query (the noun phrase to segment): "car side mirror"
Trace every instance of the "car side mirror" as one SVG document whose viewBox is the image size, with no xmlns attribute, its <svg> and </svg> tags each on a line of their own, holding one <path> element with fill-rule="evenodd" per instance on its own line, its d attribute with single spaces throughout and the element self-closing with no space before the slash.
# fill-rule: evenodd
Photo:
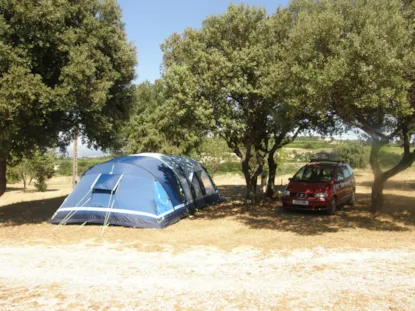
<svg viewBox="0 0 415 311">
<path fill-rule="evenodd" d="M 292 178 L 288 178 L 289 181 L 292 181 L 294 179 Z"/>
</svg>

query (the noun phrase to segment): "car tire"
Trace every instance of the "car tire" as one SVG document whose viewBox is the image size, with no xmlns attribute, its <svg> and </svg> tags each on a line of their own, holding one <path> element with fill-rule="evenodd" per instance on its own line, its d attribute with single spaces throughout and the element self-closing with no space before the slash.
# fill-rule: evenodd
<svg viewBox="0 0 415 311">
<path fill-rule="evenodd" d="M 349 200 L 348 201 L 347 205 L 352 206 L 354 206 L 356 202 L 355 190 L 354 192 L 354 189 Z"/>
<path fill-rule="evenodd" d="M 329 216 L 330 215 L 334 215 L 336 213 L 337 205 L 335 198 L 333 198 L 330 203 L 330 207 L 328 211 Z"/>
</svg>

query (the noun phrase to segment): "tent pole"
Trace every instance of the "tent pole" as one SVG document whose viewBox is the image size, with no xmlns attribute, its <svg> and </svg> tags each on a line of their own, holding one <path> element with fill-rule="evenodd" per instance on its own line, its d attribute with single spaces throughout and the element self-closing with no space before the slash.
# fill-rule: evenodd
<svg viewBox="0 0 415 311">
<path fill-rule="evenodd" d="M 78 180 L 78 126 L 75 126 L 74 131 L 73 151 L 73 161 L 72 180 L 72 187 L 74 188 Z"/>
</svg>

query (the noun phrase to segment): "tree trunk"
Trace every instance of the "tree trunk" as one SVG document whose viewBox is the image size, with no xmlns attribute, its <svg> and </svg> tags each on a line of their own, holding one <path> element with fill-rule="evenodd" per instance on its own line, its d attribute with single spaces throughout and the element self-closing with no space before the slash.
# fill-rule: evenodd
<svg viewBox="0 0 415 311">
<path fill-rule="evenodd" d="M 22 173 L 22 177 L 21 175 L 22 179 L 24 188 L 23 189 L 25 193 L 27 188 L 26 182 L 26 178 L 25 174 Z"/>
<path fill-rule="evenodd" d="M 2 196 L 6 190 L 6 186 L 7 182 L 6 177 L 6 158 L 4 157 L 0 157 L 0 196 Z"/>
<path fill-rule="evenodd" d="M 267 185 L 266 192 L 265 196 L 272 199 L 274 195 L 275 181 L 276 176 L 277 164 L 274 159 L 274 155 L 269 154 L 268 159 L 268 164 L 269 172 Z"/>
<path fill-rule="evenodd" d="M 372 190 L 371 199 L 372 199 L 371 212 L 374 213 L 381 211 L 383 207 L 384 203 L 383 188 L 384 190 L 385 180 L 381 177 L 383 176 L 380 176 L 376 178 L 372 186 Z"/>
<path fill-rule="evenodd" d="M 249 204 L 255 204 L 257 201 L 256 191 L 257 181 L 258 175 L 251 176 L 249 166 L 249 158 L 247 161 L 246 159 L 242 161 L 242 170 L 245 178 L 247 190 L 246 188 L 246 203 Z"/>
<path fill-rule="evenodd" d="M 75 187 L 78 180 L 78 127 L 76 126 L 74 130 L 74 134 L 73 151 L 73 161 L 72 180 L 72 185 L 73 189 Z"/>
<path fill-rule="evenodd" d="M 415 161 L 415 149 L 411 154 L 410 147 L 410 141 L 409 136 L 405 130 L 404 133 L 404 153 L 402 158 L 400 162 L 396 165 L 390 169 L 384 172 L 381 169 L 378 160 L 379 153 L 382 146 L 386 144 L 381 142 L 372 141 L 371 151 L 370 158 L 370 164 L 375 178 L 372 187 L 372 192 L 371 196 L 372 200 L 371 211 L 375 213 L 382 210 L 384 204 L 384 200 L 383 191 L 385 183 L 392 177 L 403 171 L 411 166 Z"/>
</svg>

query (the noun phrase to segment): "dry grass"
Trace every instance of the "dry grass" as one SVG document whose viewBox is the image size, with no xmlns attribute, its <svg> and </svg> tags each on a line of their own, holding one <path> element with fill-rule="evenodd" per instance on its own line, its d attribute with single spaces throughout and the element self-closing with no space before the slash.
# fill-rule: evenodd
<svg viewBox="0 0 415 311">
<path fill-rule="evenodd" d="M 409 171 L 391 180 L 385 190 L 387 203 L 383 214 L 371 215 L 369 209 L 371 175 L 367 171 L 357 172 L 358 186 L 358 205 L 341 209 L 334 218 L 322 214 L 282 212 L 279 202 L 265 202 L 258 207 L 247 209 L 241 201 L 243 192 L 242 179 L 238 176 L 217 176 L 215 181 L 229 202 L 207 208 L 192 218 L 188 218 L 163 230 L 110 227 L 102 237 L 100 226 L 63 226 L 54 231 L 47 221 L 70 190 L 70 179 L 58 178 L 51 181 L 50 188 L 55 190 L 40 195 L 32 192 L 22 193 L 18 185 L 12 185 L 6 197 L 0 199 L 0 253 L 0 310 L 49 310 L 53 309 L 102 310 L 138 309 L 149 310 L 274 310 L 336 309 L 341 310 L 411 310 L 415 304 L 415 195 L 411 185 L 415 180 L 414 171 Z"/>
<path fill-rule="evenodd" d="M 132 247 L 142 251 L 157 251 L 164 248 L 177 251 L 191 247 L 208 246 L 228 250 L 242 246 L 252 246 L 266 250 L 317 247 L 389 248 L 404 246 L 415 241 L 414 229 L 415 221 L 415 192 L 396 188 L 399 183 L 408 182 L 414 177 L 412 172 L 393 179 L 387 187 L 385 212 L 376 216 L 369 213 L 370 189 L 367 185 L 371 177 L 368 172 L 361 172 L 357 174 L 358 180 L 358 203 L 354 208 L 346 207 L 338 211 L 337 216 L 331 217 L 321 214 L 282 211 L 279 202 L 264 202 L 258 207 L 247 209 L 241 200 L 243 193 L 242 178 L 238 176 L 216 177 L 215 181 L 229 202 L 206 208 L 192 218 L 188 218 L 163 230 L 122 228 L 110 226 L 103 237 L 99 226 L 87 226 L 81 227 L 76 225 L 60 227 L 54 231 L 47 221 L 65 198 L 61 194 L 70 190 L 70 178 L 58 178 L 53 180 L 51 185 L 55 185 L 56 190 L 43 194 L 45 198 L 37 201 L 27 201 L 39 195 L 35 193 L 22 193 L 18 190 L 9 191 L 7 200 L 19 200 L 26 201 L 0 207 L 0 242 L 9 243 L 59 245 L 84 243 L 89 244 L 113 243 L 121 247 Z M 283 176 L 285 181 L 289 176 Z"/>
<path fill-rule="evenodd" d="M 37 192 L 33 185 L 33 184 L 27 188 L 26 192 L 23 191 L 23 186 L 21 183 L 17 184 L 9 184 L 7 187 L 6 193 L 0 197 L 0 207 L 8 205 L 15 203 L 28 202 L 50 199 L 63 196 L 67 196 L 71 192 L 72 188 L 71 183 L 71 177 L 63 176 L 55 177 L 47 181 L 48 188 L 46 192 Z"/>
</svg>

